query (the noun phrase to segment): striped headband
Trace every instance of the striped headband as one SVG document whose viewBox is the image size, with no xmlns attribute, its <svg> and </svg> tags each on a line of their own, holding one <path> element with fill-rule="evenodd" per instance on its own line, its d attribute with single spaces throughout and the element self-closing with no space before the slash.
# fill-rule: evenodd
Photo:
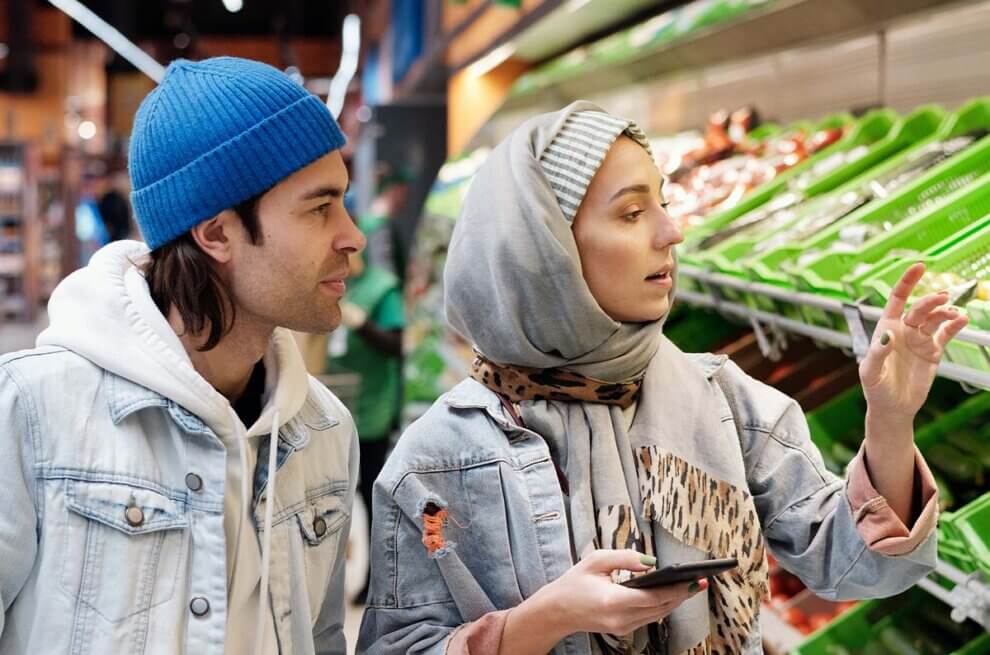
<svg viewBox="0 0 990 655">
<path fill-rule="evenodd" d="M 572 223 L 590 183 L 615 140 L 623 134 L 631 138 L 644 148 L 653 157 L 646 135 L 635 123 L 597 111 L 585 110 L 570 114 L 550 144 L 541 155 L 540 163 L 568 223 Z"/>
</svg>

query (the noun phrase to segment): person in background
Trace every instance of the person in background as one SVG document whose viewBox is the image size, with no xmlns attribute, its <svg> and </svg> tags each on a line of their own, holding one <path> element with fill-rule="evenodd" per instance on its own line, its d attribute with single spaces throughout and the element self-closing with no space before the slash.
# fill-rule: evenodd
<svg viewBox="0 0 990 655">
<path fill-rule="evenodd" d="M 340 150 L 345 140 L 325 104 L 277 69 L 242 58 L 174 61 L 136 113 L 129 155 L 133 207 L 145 242 L 117 241 L 106 246 L 56 288 L 49 303 L 50 326 L 38 337 L 37 348 L 0 357 L 0 472 L 4 501 L 0 507 L 0 655 L 45 654 L 344 655 L 344 580 L 346 546 L 358 467 L 357 435 L 349 412 L 320 382 L 308 376 L 289 330 L 326 333 L 339 326 L 349 258 L 366 244 L 342 203 L 350 180 Z"/>
<path fill-rule="evenodd" d="M 348 283 L 348 290 L 341 304 L 342 329 L 331 335 L 327 368 L 329 373 L 351 373 L 358 376 L 359 384 L 350 406 L 356 421 L 360 447 L 360 469 L 359 490 L 369 514 L 369 526 L 372 519 L 372 487 L 386 459 L 391 436 L 398 426 L 402 402 L 401 372 L 402 360 L 402 332 L 405 324 L 402 296 L 398 278 L 393 274 L 376 266 L 368 265 L 359 253 L 350 257 L 352 278 Z M 366 585 L 355 600 L 364 603 L 367 591 Z"/>
<path fill-rule="evenodd" d="M 108 242 L 121 240 L 129 238 L 132 232 L 132 225 L 130 209 L 130 204 L 126 196 L 127 190 L 126 173 L 117 172 L 111 175 L 109 189 L 99 198 L 98 207 L 107 235 Z"/>
<path fill-rule="evenodd" d="M 404 274 L 404 258 L 398 245 L 396 222 L 408 198 L 410 184 L 414 178 L 413 174 L 405 168 L 392 169 L 389 165 L 385 165 L 378 184 L 378 190 L 367 213 L 361 216 L 360 223 L 368 242 L 368 246 L 366 259 L 370 265 L 395 274 L 401 279 Z"/>
</svg>

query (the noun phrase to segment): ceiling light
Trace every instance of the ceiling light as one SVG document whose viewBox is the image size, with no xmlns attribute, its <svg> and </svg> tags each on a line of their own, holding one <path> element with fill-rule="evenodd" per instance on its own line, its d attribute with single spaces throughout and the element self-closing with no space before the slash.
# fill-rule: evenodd
<svg viewBox="0 0 990 655">
<path fill-rule="evenodd" d="M 339 67 L 331 82 L 330 89 L 327 100 L 327 105 L 336 119 L 342 110 L 347 90 L 353 77 L 357 70 L 360 48 L 360 18 L 355 14 L 349 14 L 343 19 L 342 49 Z"/>
<path fill-rule="evenodd" d="M 514 43 L 509 42 L 493 50 L 470 65 L 466 71 L 469 76 L 474 77 L 481 77 L 503 63 L 514 54 L 516 47 Z"/>
<path fill-rule="evenodd" d="M 95 123 L 87 120 L 80 123 L 78 129 L 79 137 L 84 140 L 90 140 L 95 136 L 97 131 Z"/>
<path fill-rule="evenodd" d="M 77 0 L 49 0 L 50 4 L 61 10 L 88 30 L 114 51 L 138 69 L 156 82 L 160 82 L 164 75 L 164 67 L 153 58 L 105 21 Z"/>
<path fill-rule="evenodd" d="M 231 13 L 235 13 L 239 12 L 243 8 L 243 4 L 242 0 L 223 0 L 223 4 L 226 9 Z"/>
</svg>

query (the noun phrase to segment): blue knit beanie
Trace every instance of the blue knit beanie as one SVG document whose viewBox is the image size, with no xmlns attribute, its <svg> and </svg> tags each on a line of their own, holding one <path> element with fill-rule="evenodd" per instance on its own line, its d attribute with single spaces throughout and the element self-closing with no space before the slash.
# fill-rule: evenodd
<svg viewBox="0 0 990 655">
<path fill-rule="evenodd" d="M 343 146 L 346 140 L 326 105 L 276 68 L 254 61 L 230 57 L 219 57 L 196 62 L 177 60 L 167 68 L 163 81 L 143 101 L 135 117 L 129 152 L 132 202 L 143 237 L 151 250 L 168 243 L 199 223 L 270 188 L 300 168 Z"/>
</svg>

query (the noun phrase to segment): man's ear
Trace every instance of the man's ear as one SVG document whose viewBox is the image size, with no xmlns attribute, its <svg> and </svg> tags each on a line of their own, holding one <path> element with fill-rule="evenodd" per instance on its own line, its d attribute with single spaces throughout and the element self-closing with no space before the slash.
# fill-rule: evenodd
<svg viewBox="0 0 990 655">
<path fill-rule="evenodd" d="M 216 262 L 222 264 L 229 263 L 232 257 L 232 239 L 237 239 L 237 231 L 240 226 L 238 218 L 233 210 L 227 209 L 213 217 L 194 226 L 191 231 L 191 236 L 201 250 Z"/>
</svg>

